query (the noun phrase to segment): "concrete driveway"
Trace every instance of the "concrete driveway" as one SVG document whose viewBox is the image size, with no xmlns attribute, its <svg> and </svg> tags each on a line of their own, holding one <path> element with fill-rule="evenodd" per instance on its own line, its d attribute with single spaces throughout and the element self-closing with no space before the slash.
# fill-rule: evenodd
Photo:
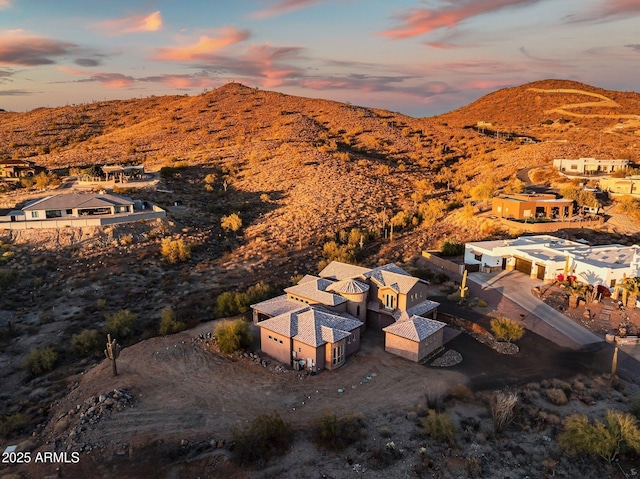
<svg viewBox="0 0 640 479">
<path fill-rule="evenodd" d="M 522 273 L 515 271 L 502 271 L 498 273 L 472 273 L 468 275 L 468 279 L 477 284 L 483 289 L 494 289 L 544 322 L 551 327 L 567 337 L 578 345 L 582 346 L 603 341 L 603 339 L 577 324 L 567 317 L 534 296 L 530 290 L 535 286 L 543 285 L 540 280 L 533 279 Z"/>
</svg>

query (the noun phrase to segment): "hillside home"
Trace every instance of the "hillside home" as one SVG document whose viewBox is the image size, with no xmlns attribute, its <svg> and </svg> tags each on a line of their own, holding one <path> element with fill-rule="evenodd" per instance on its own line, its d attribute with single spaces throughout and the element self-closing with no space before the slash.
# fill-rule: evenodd
<svg viewBox="0 0 640 479">
<path fill-rule="evenodd" d="M 610 173 L 617 170 L 628 168 L 630 164 L 629 159 L 607 159 L 585 158 L 577 159 L 553 159 L 553 167 L 559 171 L 571 175 L 577 175 L 603 173 Z"/>
<path fill-rule="evenodd" d="M 127 198 L 111 194 L 85 194 L 58 194 L 35 200 L 27 204 L 22 210 L 24 212 L 26 221 L 72 217 L 107 215 L 113 215 L 121 213 L 132 213 L 134 209 L 134 202 Z"/>
<path fill-rule="evenodd" d="M 637 277 L 640 272 L 640 247 L 616 244 L 596 246 L 592 246 L 547 235 L 521 237 L 511 240 L 486 241 L 469 243 L 465 245 L 464 263 L 480 265 L 481 271 L 516 270 L 542 280 L 546 283 L 551 283 L 560 275 L 568 274 L 576 276 L 579 281 L 593 285 L 603 285 L 607 287 L 613 287 L 616 281 L 628 277 Z"/>
<path fill-rule="evenodd" d="M 385 330 L 385 337 L 398 336 L 397 330 L 386 331 L 386 327 L 402 322 L 428 320 L 438 325 L 445 325 L 436 320 L 438 303 L 426 299 L 427 283 L 410 275 L 398 266 L 390 264 L 371 269 L 333 261 L 317 276 L 307 275 L 296 285 L 285 289 L 285 294 L 251 306 L 255 323 L 260 327 L 262 348 L 264 352 L 284 363 L 290 363 L 295 367 L 304 367 L 314 371 L 337 368 L 344 363 L 344 358 L 360 348 L 360 334 L 367 328 Z M 402 350 L 402 343 L 408 351 L 400 356 L 411 358 L 422 358 L 433 344 L 433 351 L 442 345 L 442 337 L 435 326 L 430 330 L 421 326 L 421 331 L 431 331 L 428 338 L 421 338 L 416 345 L 414 336 L 404 343 L 392 337 L 389 352 Z M 312 338 L 309 333 L 312 329 L 318 333 Z"/>
<path fill-rule="evenodd" d="M 0 179 L 8 181 L 18 181 L 22 178 L 26 177 L 35 176 L 38 171 L 43 169 L 36 166 L 33 162 L 25 160 L 17 160 L 9 159 L 0 161 Z"/>
<path fill-rule="evenodd" d="M 608 178 L 599 180 L 599 187 L 604 191 L 608 191 L 609 193 L 623 195 L 640 195 L 640 176 L 630 176 L 632 177 L 620 178 Z"/>
<path fill-rule="evenodd" d="M 518 220 L 547 218 L 548 219 L 568 219 L 574 216 L 573 205 L 573 200 L 558 198 L 553 194 L 515 194 L 511 195 L 501 195 L 493 199 L 492 204 L 492 213 L 497 216 L 505 218 Z"/>
</svg>

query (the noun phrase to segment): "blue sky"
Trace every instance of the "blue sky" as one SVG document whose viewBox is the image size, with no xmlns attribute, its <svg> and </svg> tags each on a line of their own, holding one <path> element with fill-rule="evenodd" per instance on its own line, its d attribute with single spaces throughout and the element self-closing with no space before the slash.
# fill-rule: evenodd
<svg viewBox="0 0 640 479">
<path fill-rule="evenodd" d="M 59 0 L 0 0 L 0 108 L 19 112 L 39 107 L 170 94 L 198 94 L 234 80 L 260 88 L 304 96 L 325 98 L 397 111 L 414 116 L 431 116 L 462 106 L 498 88 L 549 78 L 573 79 L 608 89 L 637 90 L 637 66 L 640 59 L 640 0 L 381 0 L 137 0 L 98 2 Z"/>
</svg>

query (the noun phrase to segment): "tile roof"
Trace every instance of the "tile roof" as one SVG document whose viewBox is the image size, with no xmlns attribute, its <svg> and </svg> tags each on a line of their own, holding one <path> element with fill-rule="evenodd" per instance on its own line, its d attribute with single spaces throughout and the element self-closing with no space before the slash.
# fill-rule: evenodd
<svg viewBox="0 0 640 479">
<path fill-rule="evenodd" d="M 348 264 L 336 261 L 332 261 L 319 273 L 319 277 L 333 279 L 339 281 L 345 279 L 362 277 L 367 272 L 371 271 L 369 268 Z"/>
<path fill-rule="evenodd" d="M 285 294 L 261 302 L 256 304 L 252 304 L 251 307 L 261 313 L 266 314 L 272 317 L 281 315 L 282 314 L 303 309 L 308 306 L 291 300 Z"/>
<path fill-rule="evenodd" d="M 439 321 L 424 318 L 420 316 L 415 315 L 406 320 L 397 322 L 384 328 L 383 331 L 414 341 L 422 341 L 447 325 Z"/>
<path fill-rule="evenodd" d="M 329 306 L 335 306 L 343 303 L 347 301 L 347 299 L 337 294 L 325 290 L 334 283 L 333 281 L 322 278 L 314 278 L 308 280 L 305 282 L 285 289 L 284 291 L 288 294 L 323 304 Z"/>
<path fill-rule="evenodd" d="M 392 315 L 397 321 L 406 320 L 414 316 L 423 316 L 438 308 L 441 304 L 427 299 L 423 301 L 405 311 L 395 310 Z"/>
<path fill-rule="evenodd" d="M 361 321 L 346 313 L 334 313 L 314 307 L 307 307 L 302 310 L 288 313 L 260 322 L 258 326 L 294 339 L 314 347 L 320 346 L 328 342 L 334 342 L 348 337 L 352 331 L 363 325 Z"/>
<path fill-rule="evenodd" d="M 27 204 L 22 211 L 82 208 L 92 208 L 109 207 L 117 205 L 134 205 L 133 201 L 128 198 L 110 194 L 92 194 L 73 193 L 69 194 L 58 194 L 39 199 Z"/>
<path fill-rule="evenodd" d="M 368 278 L 376 283 L 380 287 L 389 287 L 398 293 L 408 293 L 414 285 L 420 281 L 420 279 L 409 275 L 409 274 L 398 268 L 402 273 L 385 269 L 375 269 L 367 274 Z"/>
<path fill-rule="evenodd" d="M 367 292 L 370 288 L 368 284 L 362 282 L 354 279 L 344 279 L 346 280 L 339 281 L 332 284 L 326 289 L 329 291 L 333 291 L 337 293 L 350 294 L 358 294 Z"/>
</svg>

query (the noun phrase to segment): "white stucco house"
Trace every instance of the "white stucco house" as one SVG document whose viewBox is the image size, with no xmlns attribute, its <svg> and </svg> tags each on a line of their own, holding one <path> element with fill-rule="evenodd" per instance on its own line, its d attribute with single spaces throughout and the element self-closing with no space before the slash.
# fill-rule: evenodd
<svg viewBox="0 0 640 479">
<path fill-rule="evenodd" d="M 558 171 L 566 173 L 570 175 L 575 175 L 601 173 L 610 173 L 617 170 L 628 168 L 630 164 L 629 159 L 607 159 L 585 158 L 580 158 L 576 159 L 553 159 L 553 165 Z"/>
<path fill-rule="evenodd" d="M 567 273 L 576 276 L 579 281 L 589 284 L 613 287 L 616 281 L 628 277 L 637 277 L 640 273 L 640 247 L 636 245 L 628 246 L 617 244 L 593 246 L 571 241 L 548 235 L 525 236 L 510 240 L 474 242 L 465 244 L 465 264 L 480 265 L 480 271 L 516 270 L 548 283 L 552 282 L 561 274 Z"/>
</svg>

